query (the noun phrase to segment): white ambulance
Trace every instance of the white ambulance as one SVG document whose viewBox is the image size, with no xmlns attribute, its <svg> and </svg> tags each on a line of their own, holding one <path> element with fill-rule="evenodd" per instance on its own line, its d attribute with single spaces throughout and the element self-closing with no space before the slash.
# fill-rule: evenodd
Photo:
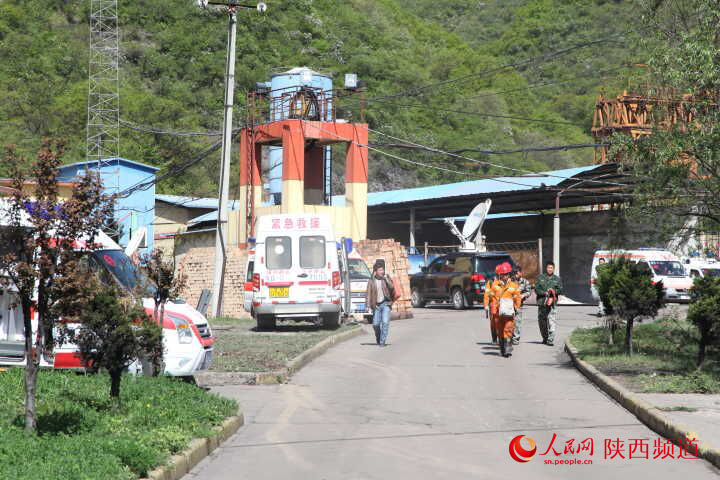
<svg viewBox="0 0 720 480">
<path fill-rule="evenodd" d="M 316 214 L 283 214 L 262 216 L 257 219 L 256 239 L 252 272 L 253 292 L 251 310 L 259 329 L 275 328 L 277 320 L 312 321 L 329 328 L 336 328 L 341 322 L 340 287 L 341 281 L 336 242 L 331 222 L 328 216 Z"/>
<path fill-rule="evenodd" d="M 600 250 L 595 252 L 591 269 L 591 291 L 594 299 L 599 302 L 599 296 L 594 284 L 597 276 L 597 267 L 603 263 L 622 257 L 643 265 L 652 273 L 654 283 L 662 281 L 665 291 L 666 300 L 670 302 L 688 302 L 690 298 L 690 289 L 693 283 L 679 259 L 667 250 L 648 248 L 642 248 L 633 250 Z"/>
<path fill-rule="evenodd" d="M 162 322 L 165 374 L 173 376 L 190 376 L 199 371 L 209 368 L 212 360 L 214 340 L 207 319 L 193 307 L 180 300 L 167 301 Z M 92 242 L 100 245 L 100 249 L 86 253 L 90 265 L 100 276 L 101 280 L 114 283 L 127 292 L 133 292 L 140 285 L 147 287 L 149 294 L 154 287 L 141 270 L 136 267 L 120 246 L 104 233 L 100 232 Z M 0 365 L 9 366 L 24 366 L 26 362 L 24 351 L 24 332 L 22 311 L 13 287 L 3 287 L 0 283 Z M 57 346 L 41 360 L 41 366 L 65 369 L 83 369 L 85 365 L 78 354 L 77 346 L 69 343 Z M 146 314 L 154 316 L 154 301 L 152 297 L 142 299 Z M 37 320 L 33 318 L 33 331 L 37 326 Z M 79 326 L 70 324 L 71 328 Z"/>
<path fill-rule="evenodd" d="M 683 264 L 687 273 L 691 278 L 716 277 L 720 277 L 720 262 L 716 259 L 694 258 L 688 258 L 683 261 Z"/>
</svg>

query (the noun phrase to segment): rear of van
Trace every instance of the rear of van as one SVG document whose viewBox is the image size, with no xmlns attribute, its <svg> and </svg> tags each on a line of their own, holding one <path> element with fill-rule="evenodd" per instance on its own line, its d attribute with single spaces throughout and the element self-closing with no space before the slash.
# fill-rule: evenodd
<svg viewBox="0 0 720 480">
<path fill-rule="evenodd" d="M 340 325 L 341 311 L 339 286 L 341 281 L 335 237 L 329 217 L 323 215 L 301 214 L 259 216 L 257 229 L 253 275 L 253 295 L 252 310 L 259 329 L 274 328 L 278 320 L 313 321 L 328 328 L 335 328 Z"/>
</svg>

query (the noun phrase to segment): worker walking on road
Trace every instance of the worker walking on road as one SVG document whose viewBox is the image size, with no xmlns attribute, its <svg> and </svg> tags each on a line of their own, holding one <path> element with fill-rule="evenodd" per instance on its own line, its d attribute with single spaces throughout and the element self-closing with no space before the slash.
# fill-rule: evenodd
<svg viewBox="0 0 720 480">
<path fill-rule="evenodd" d="M 490 296 L 490 292 L 492 288 L 492 280 L 488 280 L 485 286 L 484 295 L 484 309 L 486 317 L 489 323 L 492 343 L 496 344 L 498 339 L 497 334 L 495 330 L 494 320 L 490 312 L 489 303 Z"/>
<path fill-rule="evenodd" d="M 555 270 L 555 265 L 552 261 L 546 262 L 545 272 L 538 277 L 535 286 L 538 310 L 538 320 L 540 332 L 543 339 L 543 343 L 552 346 L 554 343 L 557 313 L 557 305 L 559 296 L 562 294 L 563 289 L 560 277 L 554 274 Z"/>
<path fill-rule="evenodd" d="M 366 303 L 373 313 L 373 326 L 375 333 L 377 344 L 382 347 L 386 346 L 389 330 L 390 317 L 392 305 L 396 297 L 396 290 L 393 281 L 389 276 L 385 274 L 384 262 L 379 260 L 374 263 L 372 277 L 368 283 L 366 295 Z"/>
<path fill-rule="evenodd" d="M 490 311 L 495 324 L 495 331 L 498 336 L 498 340 L 500 347 L 501 355 L 505 357 L 511 356 L 513 348 L 512 339 L 515 328 L 514 321 L 517 310 L 521 307 L 522 297 L 519 285 L 511 279 L 512 269 L 511 264 L 506 262 L 496 266 L 496 273 L 498 277 L 493 283 L 488 295 Z"/>
<path fill-rule="evenodd" d="M 515 318 L 515 328 L 512 340 L 513 345 L 517 345 L 520 343 L 521 331 L 524 316 L 523 307 L 525 302 L 530 296 L 532 292 L 532 287 L 527 279 L 523 275 L 522 267 L 517 264 L 515 271 L 514 280 L 519 286 L 522 298 L 522 304 Z"/>
</svg>

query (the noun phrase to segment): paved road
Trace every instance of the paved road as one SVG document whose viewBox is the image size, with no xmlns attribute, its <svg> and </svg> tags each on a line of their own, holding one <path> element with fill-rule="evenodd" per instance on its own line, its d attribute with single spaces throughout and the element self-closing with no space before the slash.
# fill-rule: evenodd
<svg viewBox="0 0 720 480">
<path fill-rule="evenodd" d="M 542 346 L 535 321 L 527 320 L 522 342 L 512 359 L 503 359 L 488 341 L 489 333 L 481 310 L 457 312 L 439 308 L 416 311 L 416 319 L 392 322 L 389 347 L 382 349 L 371 344 L 371 336 L 360 336 L 334 348 L 298 373 L 290 384 L 274 386 L 217 387 L 216 392 L 238 398 L 246 416 L 246 426 L 206 460 L 199 464 L 185 479 L 221 480 L 226 479 L 398 479 L 543 478 L 602 479 L 613 478 L 692 479 L 715 478 L 719 472 L 704 460 L 652 459 L 654 441 L 659 437 L 592 385 L 570 365 L 558 341 L 555 347 Z M 649 459 L 604 459 L 604 439 L 623 440 L 625 457 L 630 439 L 647 439 Z M 560 320 L 559 339 L 576 326 L 597 323 L 588 307 L 563 307 Z M 514 462 L 507 451 L 510 440 L 523 433 L 537 442 L 539 452 L 527 463 Z M 543 455 L 555 433 L 554 448 L 562 454 L 565 441 L 593 438 L 594 455 Z M 575 458 L 594 461 L 592 465 L 545 465 L 544 460 Z M 529 307 L 525 317 L 534 318 L 535 308 Z"/>
</svg>

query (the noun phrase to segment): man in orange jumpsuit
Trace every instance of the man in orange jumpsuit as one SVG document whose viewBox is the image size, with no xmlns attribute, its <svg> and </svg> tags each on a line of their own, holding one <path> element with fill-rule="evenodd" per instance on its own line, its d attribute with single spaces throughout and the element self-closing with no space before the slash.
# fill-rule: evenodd
<svg viewBox="0 0 720 480">
<path fill-rule="evenodd" d="M 514 320 L 517 310 L 521 307 L 522 301 L 522 293 L 519 285 L 511 279 L 512 267 L 509 262 L 504 262 L 496 267 L 497 279 L 493 282 L 488 295 L 491 316 L 495 326 L 495 331 L 498 335 L 498 339 L 502 356 L 507 357 L 511 356 L 513 348 L 512 343 L 512 337 L 515 329 Z"/>
<path fill-rule="evenodd" d="M 486 314 L 486 317 L 489 321 L 492 342 L 493 344 L 497 343 L 497 334 L 495 330 L 495 326 L 493 318 L 490 313 L 489 301 L 490 299 L 490 292 L 492 288 L 492 280 L 488 280 L 486 283 L 484 293 L 484 310 Z"/>
</svg>

